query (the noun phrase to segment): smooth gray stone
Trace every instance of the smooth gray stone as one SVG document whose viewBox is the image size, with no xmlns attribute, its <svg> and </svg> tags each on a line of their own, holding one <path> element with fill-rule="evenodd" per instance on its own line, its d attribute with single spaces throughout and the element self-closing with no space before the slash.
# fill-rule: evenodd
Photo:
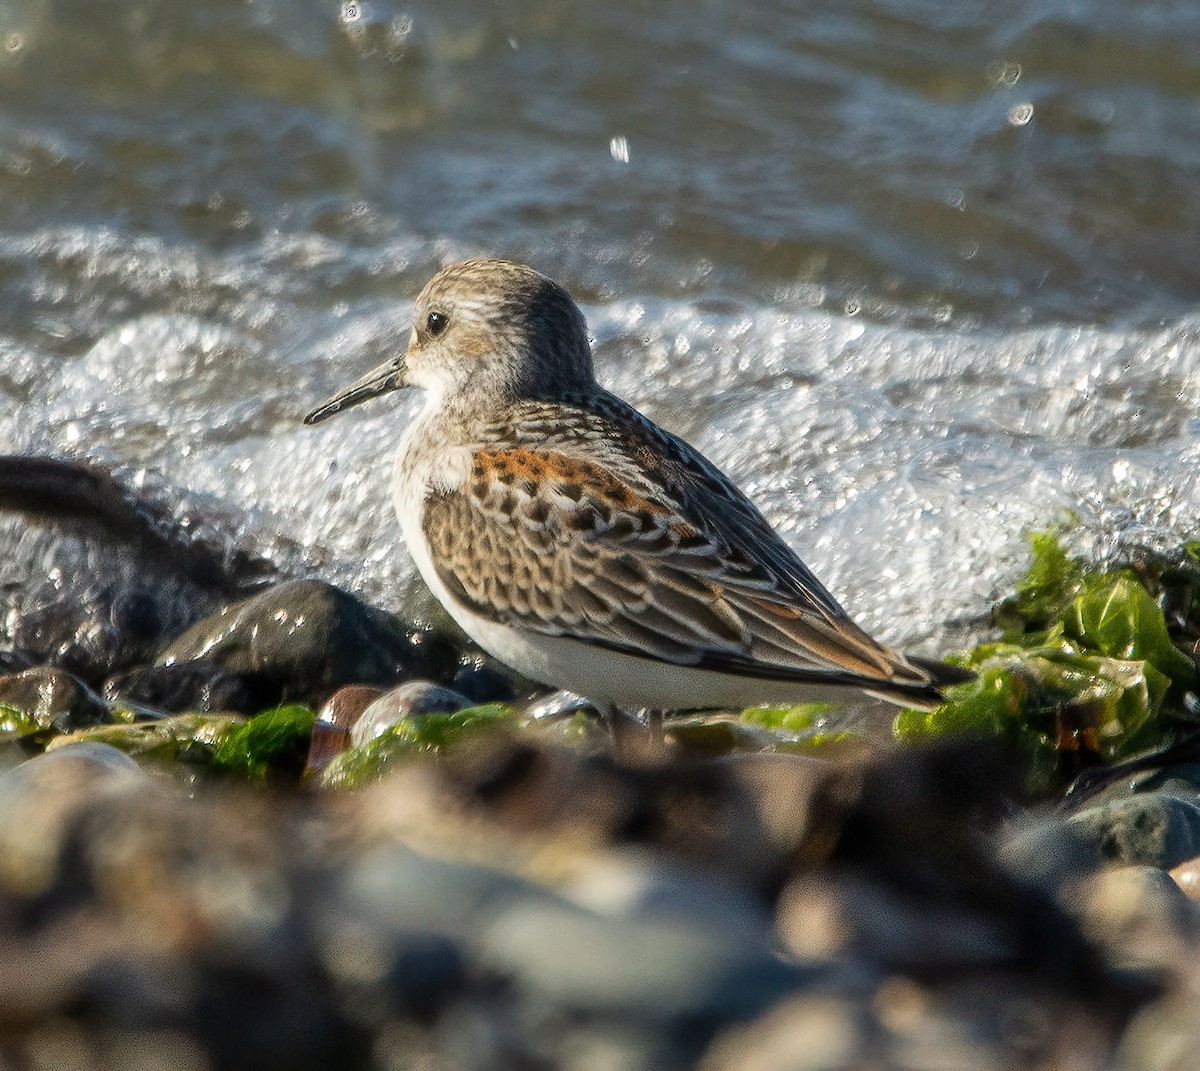
<svg viewBox="0 0 1200 1071">
<path fill-rule="evenodd" d="M 486 930 L 482 943 L 483 965 L 514 980 L 520 992 L 565 1013 L 637 1021 L 693 1022 L 702 1018 L 714 1026 L 722 1020 L 750 1017 L 812 979 L 816 972 L 782 962 L 761 943 L 746 940 L 744 934 L 723 931 L 690 918 L 612 919 L 568 906 L 549 903 L 515 903 Z"/>
<path fill-rule="evenodd" d="M 462 694 L 429 681 L 418 680 L 407 682 L 386 692 L 368 705 L 350 728 L 351 745 L 360 747 L 379 736 L 406 718 L 425 714 L 454 712 L 472 705 L 470 700 Z"/>
</svg>

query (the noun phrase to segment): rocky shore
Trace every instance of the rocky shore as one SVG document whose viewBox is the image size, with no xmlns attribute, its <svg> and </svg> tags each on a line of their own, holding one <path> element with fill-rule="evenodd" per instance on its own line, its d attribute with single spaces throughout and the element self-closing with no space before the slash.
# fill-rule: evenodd
<svg viewBox="0 0 1200 1071">
<path fill-rule="evenodd" d="M 0 651 L 0 1059 L 12 1068 L 329 1069 L 1022 1068 L 1187 1069 L 1198 1037 L 1196 943 L 1200 935 L 1200 749 L 1195 732 L 1200 572 L 1189 549 L 1101 570 L 1071 559 L 1051 534 L 1036 537 L 1029 576 L 995 612 L 990 641 L 960 656 L 980 676 L 932 714 L 792 708 L 672 716 L 660 740 L 634 719 L 611 726 L 580 698 L 539 692 L 436 629 L 413 627 L 318 579 L 288 575 L 181 534 L 119 481 L 49 461 L 38 472 L 62 493 L 40 502 L 21 497 L 21 463 L 0 458 L 0 503 L 15 549 L 54 545 L 56 577 L 9 555 Z"/>
</svg>

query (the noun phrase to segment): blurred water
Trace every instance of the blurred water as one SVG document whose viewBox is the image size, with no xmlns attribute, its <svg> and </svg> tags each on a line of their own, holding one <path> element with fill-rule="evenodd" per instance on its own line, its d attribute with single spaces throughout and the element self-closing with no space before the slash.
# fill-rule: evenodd
<svg viewBox="0 0 1200 1071">
<path fill-rule="evenodd" d="M 421 609 L 385 494 L 389 454 L 415 399 L 386 400 L 312 430 L 297 421 L 313 403 L 405 341 L 412 296 L 441 263 L 480 251 L 526 260 L 564 282 L 587 306 L 602 379 L 733 473 L 848 606 L 887 638 L 936 647 L 1008 584 L 1024 563 L 1023 531 L 1076 513 L 1078 547 L 1096 556 L 1138 542 L 1167 545 L 1196 532 L 1200 389 L 1200 8 L 1179 3 L 1059 2 L 945 5 L 909 0 L 833 3 L 540 2 L 387 4 L 381 0 L 201 0 L 185 5 L 133 0 L 0 0 L 0 448 L 93 457 L 174 489 L 181 512 L 236 517 L 234 535 L 298 567 L 316 568 L 388 606 Z"/>
</svg>

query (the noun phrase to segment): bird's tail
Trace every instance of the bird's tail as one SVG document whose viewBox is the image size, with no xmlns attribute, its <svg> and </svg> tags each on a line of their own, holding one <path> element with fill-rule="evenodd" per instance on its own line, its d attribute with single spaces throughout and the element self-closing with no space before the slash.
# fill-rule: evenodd
<svg viewBox="0 0 1200 1071">
<path fill-rule="evenodd" d="M 943 693 L 945 688 L 975 680 L 977 676 L 973 671 L 960 666 L 917 656 L 905 656 L 905 662 L 915 670 L 911 679 L 896 678 L 884 684 L 869 689 L 869 694 L 889 702 L 920 710 L 933 710 L 944 701 Z"/>
</svg>

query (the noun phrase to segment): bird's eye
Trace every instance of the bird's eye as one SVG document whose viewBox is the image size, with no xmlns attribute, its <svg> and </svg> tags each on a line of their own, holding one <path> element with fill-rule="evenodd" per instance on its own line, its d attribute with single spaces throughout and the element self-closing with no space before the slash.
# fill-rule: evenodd
<svg viewBox="0 0 1200 1071">
<path fill-rule="evenodd" d="M 434 310 L 427 315 L 426 326 L 430 335 L 436 337 L 443 333 L 448 325 L 448 317 L 443 313 Z"/>
</svg>

